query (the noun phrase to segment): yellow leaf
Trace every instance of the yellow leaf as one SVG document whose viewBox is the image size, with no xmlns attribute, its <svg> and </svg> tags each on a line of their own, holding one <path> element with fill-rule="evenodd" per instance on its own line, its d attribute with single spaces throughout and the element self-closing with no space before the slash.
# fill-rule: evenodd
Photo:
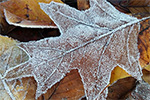
<svg viewBox="0 0 150 100">
<path fill-rule="evenodd" d="M 143 80 L 148 83 L 150 84 L 150 71 L 149 71 L 145 69 L 142 70 L 143 74 Z"/>
<path fill-rule="evenodd" d="M 143 68 L 149 71 L 150 71 L 150 65 L 146 65 L 148 66 L 145 67 Z"/>
<path fill-rule="evenodd" d="M 118 66 L 114 68 L 111 74 L 110 84 L 111 84 L 118 80 L 119 79 L 125 78 L 130 76 L 127 72 Z"/>
</svg>

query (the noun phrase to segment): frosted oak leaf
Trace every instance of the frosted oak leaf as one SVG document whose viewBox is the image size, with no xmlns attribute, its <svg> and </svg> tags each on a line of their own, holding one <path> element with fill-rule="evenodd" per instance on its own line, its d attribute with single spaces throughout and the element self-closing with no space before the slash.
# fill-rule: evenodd
<svg viewBox="0 0 150 100">
<path fill-rule="evenodd" d="M 40 4 L 41 8 L 46 12 L 55 23 L 58 27 L 61 33 L 61 36 L 53 38 L 48 38 L 37 41 L 33 41 L 25 43 L 18 44 L 20 48 L 24 50 L 28 54 L 30 58 L 28 61 L 8 70 L 5 75 L 6 80 L 12 80 L 17 78 L 33 76 L 37 82 L 37 86 L 36 97 L 37 98 L 44 93 L 56 83 L 60 81 L 69 71 L 73 69 L 77 69 L 82 79 L 85 91 L 86 96 L 88 100 L 100 99 L 104 99 L 107 95 L 107 89 L 106 87 L 109 83 L 111 72 L 114 68 L 114 67 L 118 66 L 122 68 L 131 75 L 140 81 L 142 74 L 138 59 L 139 59 L 139 54 L 137 46 L 137 36 L 140 28 L 139 23 L 140 20 L 122 13 L 116 10 L 111 4 L 104 0 L 91 0 L 90 2 L 91 8 L 85 11 L 79 11 L 67 5 L 53 2 L 49 4 Z"/>
</svg>

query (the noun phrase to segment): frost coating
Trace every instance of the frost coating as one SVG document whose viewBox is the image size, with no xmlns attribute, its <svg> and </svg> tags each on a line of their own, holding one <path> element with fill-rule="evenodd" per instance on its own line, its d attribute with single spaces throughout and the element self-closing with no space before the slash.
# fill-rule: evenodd
<svg viewBox="0 0 150 100">
<path fill-rule="evenodd" d="M 16 100 L 16 99 L 9 86 L 13 84 L 9 84 L 11 83 L 9 82 L 4 78 L 5 74 L 6 71 L 11 68 L 19 64 L 28 60 L 28 56 L 20 49 L 15 45 L 17 44 L 16 41 L 10 39 L 10 38 L 2 36 L 0 36 L 0 99 L 3 100 L 1 99 L 10 100 Z"/>
<path fill-rule="evenodd" d="M 133 17 L 123 14 L 118 11 L 110 4 L 104 0 L 91 0 L 91 8 L 85 11 L 79 11 L 66 5 L 52 2 L 49 4 L 40 4 L 41 8 L 46 12 L 55 23 L 58 27 L 61 33 L 62 33 L 60 37 L 52 38 L 48 38 L 37 41 L 33 41 L 26 43 L 22 43 L 18 45 L 31 57 L 28 61 L 8 70 L 5 76 L 8 80 L 11 80 L 17 78 L 33 76 L 37 82 L 37 86 L 36 97 L 37 98 L 44 93 L 56 83 L 62 79 L 69 71 L 73 69 L 77 69 L 82 79 L 85 91 L 86 96 L 88 100 L 100 99 L 106 99 L 108 89 L 104 90 L 109 83 L 111 72 L 117 65 L 124 69 L 131 75 L 137 79 L 141 80 L 142 73 L 138 62 L 139 56 L 137 45 L 137 38 L 139 30 L 139 20 Z"/>
<path fill-rule="evenodd" d="M 138 100 L 139 99 L 146 100 L 150 100 L 150 85 L 149 84 L 144 82 L 145 81 L 141 81 L 139 85 L 138 83 L 136 87 L 131 93 L 131 95 L 128 99 L 127 97 L 127 100 L 133 99 L 131 98 Z"/>
</svg>

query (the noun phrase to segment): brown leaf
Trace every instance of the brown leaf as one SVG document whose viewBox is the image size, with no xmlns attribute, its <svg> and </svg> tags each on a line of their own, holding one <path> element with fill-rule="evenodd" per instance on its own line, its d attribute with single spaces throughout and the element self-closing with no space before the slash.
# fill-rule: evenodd
<svg viewBox="0 0 150 100">
<path fill-rule="evenodd" d="M 126 4 L 122 5 L 122 6 L 126 7 L 131 11 L 132 15 L 137 16 L 137 18 L 139 14 L 139 17 L 143 17 L 150 16 L 150 0 L 125 0 L 127 1 Z"/>
<path fill-rule="evenodd" d="M 10 25 L 6 22 L 5 18 L 0 16 L 0 34 L 5 35 L 7 34 L 14 29 L 15 29 L 15 26 Z"/>
<path fill-rule="evenodd" d="M 91 6 L 89 10 L 83 11 L 79 11 L 64 4 L 56 3 L 52 2 L 48 5 L 46 4 L 40 4 L 41 8 L 54 20 L 58 27 L 61 33 L 61 36 L 54 38 L 49 38 L 43 39 L 39 41 L 33 41 L 26 43 L 20 43 L 19 46 L 29 55 L 30 59 L 26 62 L 14 67 L 14 69 L 10 69 L 6 71 L 5 78 L 10 81 L 11 80 L 23 77 L 32 76 L 36 79 L 37 85 L 36 98 L 43 94 L 50 88 L 55 84 L 61 80 L 68 73 L 73 69 L 77 69 L 82 80 L 86 97 L 90 100 L 91 99 L 105 99 L 107 95 L 107 87 L 109 83 L 111 72 L 117 65 L 126 71 L 131 75 L 137 79 L 141 80 L 142 73 L 139 64 L 138 60 L 139 58 L 138 54 L 139 54 L 137 46 L 137 40 L 139 29 L 139 21 L 147 19 L 146 18 L 139 20 L 138 19 L 125 14 L 121 13 L 115 9 L 112 5 L 104 0 L 91 0 L 90 2 Z"/>
<path fill-rule="evenodd" d="M 10 24 L 23 27 L 38 28 L 56 28 L 55 24 L 53 22 L 49 17 L 49 16 L 44 13 L 40 8 L 39 4 L 38 3 L 42 0 L 39 0 L 10 0 L 6 2 L 0 3 L 1 7 L 0 8 L 2 13 L 3 9 L 5 9 L 5 11 L 4 11 L 7 22 Z M 42 2 L 48 3 L 52 1 L 52 0 L 45 0 L 43 1 L 43 0 L 42 1 Z M 63 3 L 59 0 L 54 0 L 54 1 L 58 2 L 60 2 Z"/>
<path fill-rule="evenodd" d="M 59 97 L 61 98 L 64 97 L 64 100 L 65 98 L 70 98 L 71 97 L 74 98 L 75 97 L 75 94 L 74 95 L 69 95 L 68 93 L 66 93 L 67 91 L 62 91 L 62 88 L 64 88 L 65 87 L 66 88 L 66 86 L 62 86 L 63 87 L 57 90 L 56 92 L 56 94 L 53 95 L 52 98 L 54 98 L 54 100 L 56 100 L 57 98 L 59 98 Z M 44 95 L 44 98 L 46 98 L 47 99 L 49 97 L 48 95 L 47 96 Z M 23 95 L 18 96 L 21 98 L 23 97 Z M 68 81 L 67 86 L 68 86 L 68 83 L 70 84 L 70 82 Z M 115 74 L 119 74 L 119 73 L 116 73 L 114 72 Z M 118 77 L 118 80 L 120 77 Z M 76 92 L 73 92 L 73 93 L 76 93 Z M 114 70 L 116 70 L 115 68 Z M 60 93 L 60 91 L 62 92 Z M 17 95 L 19 95 L 18 93 Z M 69 95 L 68 97 L 67 95 Z M 118 70 L 116 71 L 117 72 Z M 126 85 L 128 86 L 127 84 Z M 52 89 L 53 87 L 51 88 Z M 49 92 L 46 92 L 49 93 Z M 83 92 L 83 90 L 82 91 Z M 61 94 L 59 95 L 59 94 Z M 116 67 L 117 68 L 117 67 Z M 120 70 L 119 70 L 120 71 Z M 122 71 L 122 70 L 121 70 Z M 124 73 L 124 72 L 123 72 Z M 66 78 L 66 77 L 65 77 Z M 65 79 L 64 79 L 65 80 Z M 63 81 L 63 80 L 62 80 Z M 64 83 L 63 84 L 64 84 Z M 72 83 L 71 84 L 72 84 Z M 57 85 L 58 85 L 58 84 Z M 130 86 L 130 85 L 129 86 Z M 71 86 L 72 87 L 72 86 Z M 124 87 L 125 87 L 125 86 Z M 54 87 L 55 88 L 55 87 Z M 80 87 L 79 88 L 80 88 Z M 127 88 L 128 89 L 128 88 Z M 123 89 L 122 89 L 123 90 Z M 68 90 L 69 91 L 69 90 Z M 74 91 L 74 90 L 73 91 Z M 58 93 L 57 93 L 58 92 Z M 70 93 L 70 92 L 69 92 Z M 66 94 L 65 93 L 66 93 Z M 116 94 L 117 95 L 117 94 Z M 56 95 L 56 96 L 55 95 Z M 67 96 L 67 97 L 66 96 Z M 28 99 L 27 100 L 28 100 Z"/>
<path fill-rule="evenodd" d="M 89 2 L 89 0 L 77 0 L 77 5 L 79 10 L 85 10 L 89 8 L 90 7 Z"/>
<path fill-rule="evenodd" d="M 146 20 L 142 22 L 141 23 L 141 28 L 138 38 L 138 46 L 140 53 L 140 57 L 139 62 L 140 60 L 140 64 L 142 67 L 146 67 L 146 65 L 148 65 L 150 61 L 150 40 L 149 42 L 150 38 L 150 20 Z"/>
<path fill-rule="evenodd" d="M 42 95 L 38 100 L 42 100 L 42 98 L 45 98 L 47 100 L 65 100 L 63 99 L 72 100 L 77 100 L 83 96 L 84 96 L 84 90 L 82 82 L 78 72 L 76 71 L 78 70 L 72 70 L 71 72 L 66 75 L 67 76 L 63 78 L 65 79 L 62 79 L 59 83 L 55 84 L 52 88 L 47 91 L 46 94 Z"/>
<path fill-rule="evenodd" d="M 123 3 L 127 1 L 123 0 L 106 0 L 109 2 L 118 10 L 124 13 L 130 13 L 130 10 L 129 12 L 128 8 L 122 6 L 122 4 L 125 4 Z M 90 7 L 89 0 L 77 0 L 78 9 L 81 10 L 85 10 L 89 8 Z"/>
<path fill-rule="evenodd" d="M 133 90 L 136 85 L 136 79 L 135 79 L 132 77 L 128 77 L 123 79 L 118 80 L 118 81 L 108 88 L 108 95 L 107 100 L 118 100 L 119 98 L 119 100 L 124 98 L 125 95 Z"/>
<path fill-rule="evenodd" d="M 137 84 L 136 88 L 124 99 L 129 100 L 149 100 L 150 98 L 150 85 L 149 84 L 144 82 L 145 81 L 142 81 L 138 84 Z"/>
<path fill-rule="evenodd" d="M 15 28 L 15 26 L 11 26 L 7 23 L 3 14 L 4 13 L 0 11 L 0 34 L 7 34 L 8 33 Z M 1 10 L 1 5 L 0 8 Z"/>
<path fill-rule="evenodd" d="M 115 8 L 124 13 L 130 13 L 129 9 L 126 7 L 122 5 L 126 4 L 129 0 L 106 0 L 115 6 Z"/>
<path fill-rule="evenodd" d="M 127 2 L 122 5 L 125 6 L 132 7 L 136 7 L 149 6 L 150 5 L 150 1 L 148 0 L 124 0 L 124 2 Z"/>
</svg>

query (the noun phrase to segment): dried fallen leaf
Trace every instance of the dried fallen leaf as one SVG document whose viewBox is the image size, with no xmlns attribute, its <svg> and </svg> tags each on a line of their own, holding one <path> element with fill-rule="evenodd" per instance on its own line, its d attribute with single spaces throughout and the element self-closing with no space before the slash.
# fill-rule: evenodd
<svg viewBox="0 0 150 100">
<path fill-rule="evenodd" d="M 18 100 L 35 100 L 36 87 L 36 83 L 33 78 L 22 78 L 24 79 L 19 79 L 12 81 L 8 82 L 2 79 L 0 81 L 0 89 L 1 87 L 0 94 L 0 100 L 4 99 L 9 100 L 15 99 Z M 16 45 L 17 42 L 14 40 L 7 37 L 0 36 L 0 48 L 1 46 L 0 53 L 1 53 L 0 56 L 1 61 L 0 66 L 0 72 L 3 73 L 4 73 L 6 65 L 8 65 L 12 67 L 16 65 L 21 63 L 20 61 L 21 57 L 15 57 L 17 55 L 22 56 L 22 61 L 27 60 L 25 53 L 19 50 L 19 49 Z M 55 97 L 55 93 L 52 98 L 57 98 L 58 94 L 57 93 L 60 92 L 61 89 L 62 92 L 59 94 L 68 97 L 68 99 L 71 98 L 80 98 L 83 94 L 84 96 L 84 92 L 82 83 L 78 74 L 77 71 L 70 71 L 72 72 L 68 74 L 67 77 L 64 78 L 59 86 L 59 87 L 56 92 L 56 96 Z M 65 93 L 63 94 L 62 88 L 63 89 L 69 92 L 72 92 L 72 95 L 67 96 L 67 92 L 63 92 Z M 48 93 L 44 95 L 44 98 L 47 99 L 50 95 L 50 93 Z M 12 56 L 14 56 L 14 59 L 13 59 L 7 54 L 12 54 Z M 9 62 L 5 63 L 5 61 L 1 59 L 5 59 L 8 61 L 9 59 Z M 8 89 L 6 92 L 6 85 Z M 14 48 L 16 49 L 11 49 L 9 48 Z M 8 92 L 9 89 L 9 91 L 11 91 L 12 92 Z M 24 53 L 21 55 L 19 54 Z M 17 63 L 14 62 L 18 61 L 17 62 Z M 69 80 L 72 79 L 72 81 Z M 5 54 L 5 58 L 4 56 Z M 5 83 L 5 87 L 4 85 Z M 53 99 L 55 100 L 57 99 Z M 14 53 L 11 53 L 12 52 Z M 11 59 L 13 60 L 10 60 Z M 65 86 L 67 87 L 64 87 Z"/>
<path fill-rule="evenodd" d="M 126 77 L 128 78 L 121 79 L 117 81 L 111 86 L 108 88 L 108 93 L 109 91 L 108 95 L 107 100 L 125 100 L 124 97 L 128 92 L 130 92 L 135 88 L 136 84 L 136 79 L 135 79 L 132 77 Z"/>
<path fill-rule="evenodd" d="M 136 87 L 130 94 L 131 95 L 129 95 L 124 99 L 129 100 L 150 100 L 150 85 L 149 84 L 144 82 L 145 81 L 143 81 L 139 83 Z"/>
<path fill-rule="evenodd" d="M 11 26 L 7 23 L 3 14 L 4 13 L 0 11 L 0 34 L 6 34 L 15 28 L 15 26 Z M 1 5 L 0 8 L 1 10 Z"/>
<path fill-rule="evenodd" d="M 17 44 L 17 41 L 11 39 L 7 37 L 1 36 L 0 37 L 0 85 L 1 89 L 0 94 L 3 96 L 0 96 L 3 99 L 4 98 L 8 100 L 14 99 L 15 98 L 11 90 L 10 91 L 9 82 L 6 81 L 3 77 L 4 73 L 5 75 L 6 70 L 15 66 L 19 64 L 28 60 L 28 57 L 25 52 L 24 52 L 20 49 L 18 48 L 16 44 Z M 11 85 L 13 85 L 12 83 Z"/>
<path fill-rule="evenodd" d="M 90 7 L 89 2 L 89 0 L 77 0 L 77 5 L 79 10 L 85 10 L 89 8 Z"/>
<path fill-rule="evenodd" d="M 27 62 L 18 65 L 11 69 L 7 70 L 5 77 L 8 80 L 12 80 L 18 78 L 24 77 L 33 76 L 37 82 L 37 86 L 36 97 L 37 98 L 44 93 L 56 83 L 60 81 L 69 71 L 73 69 L 77 69 L 81 77 L 84 87 L 85 92 L 87 99 L 105 99 L 107 95 L 107 86 L 109 83 L 111 72 L 117 65 L 122 68 L 135 78 L 141 80 L 142 73 L 139 64 L 138 60 L 139 58 L 138 54 L 139 54 L 137 46 L 137 38 L 140 26 L 139 25 L 139 20 L 135 18 L 125 14 L 121 13 L 114 8 L 111 4 L 104 0 L 99 1 L 95 0 L 90 0 L 91 7 L 87 10 L 82 12 L 63 4 L 51 2 L 50 4 L 40 4 L 42 9 L 50 16 L 57 25 L 60 30 L 62 34 L 60 37 L 50 38 L 45 39 L 38 41 L 33 41 L 26 43 L 19 43 L 20 47 L 27 53 L 30 58 Z M 145 20 L 145 18 L 141 20 Z"/>
<path fill-rule="evenodd" d="M 150 64 L 144 67 L 144 68 L 149 71 L 150 71 Z"/>
<path fill-rule="evenodd" d="M 4 85 L 5 81 L 4 83 L 0 78 L 0 95 L 1 99 L 0 97 L 1 100 L 6 100 L 4 99 L 9 100 L 11 100 L 11 98 L 9 94 L 8 94 L 6 89 L 4 88 L 5 86 Z"/>
<path fill-rule="evenodd" d="M 140 53 L 140 57 L 139 62 L 140 60 L 140 64 L 142 67 L 146 67 L 150 62 L 150 40 L 149 42 L 150 38 L 150 33 L 149 35 L 150 31 L 150 20 L 144 20 L 146 21 L 142 21 L 141 24 L 141 28 L 138 38 L 138 46 Z"/>
<path fill-rule="evenodd" d="M 35 100 L 34 96 L 35 98 L 36 88 L 36 83 L 33 77 L 31 78 L 32 77 L 28 78 L 25 78 L 19 79 L 9 82 L 7 82 L 8 85 L 15 99 L 13 100 Z"/>
<path fill-rule="evenodd" d="M 5 11 L 4 11 L 6 19 L 9 24 L 23 27 L 36 28 L 56 28 L 56 27 L 52 20 L 41 10 L 39 4 L 37 3 L 41 2 L 48 3 L 52 1 L 61 2 L 62 4 L 61 0 L 41 0 L 43 1 L 39 0 L 9 0 L 9 1 L 1 3 L 0 4 L 0 9 L 2 13 L 3 9 L 5 9 Z"/>
<path fill-rule="evenodd" d="M 130 13 L 129 9 L 126 7 L 122 5 L 126 4 L 129 0 L 106 0 L 109 2 L 114 6 L 115 6 L 116 9 L 122 12 L 126 13 Z"/>
<path fill-rule="evenodd" d="M 72 100 L 79 100 L 79 97 L 80 99 L 83 95 L 84 97 L 84 92 L 83 85 L 81 79 L 77 70 L 73 70 L 65 76 L 63 80 L 62 80 L 58 83 L 56 84 L 46 92 L 47 93 L 43 95 L 37 100 L 44 100 L 42 99 L 43 97 L 47 100 L 65 100 L 63 99 Z"/>
<path fill-rule="evenodd" d="M 149 84 L 150 84 L 150 71 L 149 71 L 145 69 L 142 70 L 143 74 L 143 80 Z"/>
<path fill-rule="evenodd" d="M 131 7 L 134 6 L 132 7 L 136 6 L 134 7 L 141 6 L 149 6 L 150 5 L 150 1 L 148 0 L 125 0 L 126 2 L 127 3 L 121 6 L 129 6 Z"/>
<path fill-rule="evenodd" d="M 121 6 L 128 8 L 132 14 L 133 15 L 139 17 L 137 16 L 142 17 L 150 16 L 150 0 L 124 0 L 127 2 L 125 3 Z"/>
<path fill-rule="evenodd" d="M 117 6 L 114 6 L 120 10 L 120 11 L 124 10 L 123 13 L 125 10 L 125 8 L 126 6 L 123 7 L 122 5 L 126 5 L 128 4 L 128 6 L 145 6 L 148 8 L 147 5 L 148 7 L 148 2 L 150 1 L 143 1 L 145 2 L 141 1 L 139 2 L 138 0 L 134 0 L 134 3 L 133 0 L 130 0 L 130 3 L 129 1 L 125 1 L 125 0 L 124 1 L 114 0 L 107 0 L 110 2 L 115 5 Z M 121 68 L 117 66 L 117 67 L 114 68 L 111 74 L 110 83 L 111 84 L 118 80 L 119 79 L 125 78 L 131 76 Z M 85 10 L 89 8 L 89 1 L 87 0 L 77 0 L 78 5 L 78 9 L 81 10 Z M 144 29 L 141 30 L 141 32 L 144 32 L 142 30 L 146 30 Z M 145 24 L 143 21 L 141 24 Z M 134 7 L 130 8 L 132 9 Z M 144 12 L 146 10 L 145 8 Z M 147 34 L 149 34 L 148 31 Z M 122 6 L 122 9 L 121 7 Z M 142 7 L 141 8 L 142 10 Z"/>
<path fill-rule="evenodd" d="M 17 65 L 18 64 L 19 64 L 29 59 L 28 58 L 28 57 L 25 52 L 24 52 L 20 49 L 18 48 L 17 44 L 18 42 L 10 38 L 2 36 L 0 36 L 0 74 L 3 75 L 7 69 L 8 69 Z"/>
</svg>

